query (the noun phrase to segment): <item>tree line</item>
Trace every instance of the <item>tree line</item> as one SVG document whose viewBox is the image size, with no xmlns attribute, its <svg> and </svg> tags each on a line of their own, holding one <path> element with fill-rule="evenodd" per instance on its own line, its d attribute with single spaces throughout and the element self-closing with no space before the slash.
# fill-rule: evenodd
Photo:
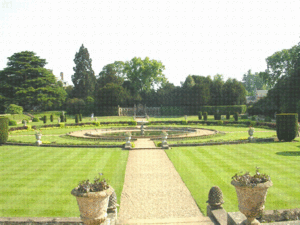
<svg viewBox="0 0 300 225">
<path fill-rule="evenodd" d="M 51 71 L 45 68 L 46 60 L 39 57 L 33 52 L 27 51 L 19 52 L 8 58 L 7 67 L 0 71 L 0 110 L 2 113 L 9 104 L 16 104 L 22 106 L 25 111 L 35 110 L 66 109 L 71 113 L 83 113 L 88 114 L 102 107 L 115 107 L 119 105 L 125 107 L 140 103 L 149 106 L 191 106 L 214 105 L 238 105 L 247 103 L 245 97 L 247 92 L 244 85 L 235 79 L 229 79 L 224 81 L 222 75 L 215 75 L 212 79 L 210 76 L 188 75 L 186 79 L 180 86 L 176 86 L 168 81 L 164 74 L 165 66 L 159 61 L 147 57 L 143 59 L 135 57 L 129 61 L 116 61 L 103 67 L 103 68 L 97 76 L 92 68 L 92 60 L 87 49 L 83 44 L 75 55 L 74 61 L 75 65 L 72 77 L 73 86 L 63 87 L 62 82 L 57 80 Z"/>
<path fill-rule="evenodd" d="M 266 59 L 267 63 L 267 68 L 264 72 L 260 72 L 259 75 L 263 80 L 264 84 L 268 85 L 272 88 L 268 92 L 267 97 L 260 100 L 256 103 L 249 109 L 249 113 L 256 115 L 259 114 L 265 115 L 272 116 L 276 113 L 300 113 L 300 42 L 298 44 L 289 49 L 285 49 L 277 52 L 270 56 Z"/>
</svg>

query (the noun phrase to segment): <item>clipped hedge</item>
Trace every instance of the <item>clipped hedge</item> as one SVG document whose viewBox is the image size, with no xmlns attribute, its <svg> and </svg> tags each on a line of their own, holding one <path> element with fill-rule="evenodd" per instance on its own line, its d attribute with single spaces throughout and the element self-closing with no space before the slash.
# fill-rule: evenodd
<svg viewBox="0 0 300 225">
<path fill-rule="evenodd" d="M 44 114 L 43 119 L 44 124 L 48 123 L 47 122 L 47 116 L 45 115 Z"/>
<path fill-rule="evenodd" d="M 50 121 L 53 122 L 53 114 L 51 114 L 50 117 Z"/>
<path fill-rule="evenodd" d="M 221 114 L 219 113 L 215 113 L 214 115 L 214 119 L 217 120 L 221 120 Z"/>
<path fill-rule="evenodd" d="M 201 120 L 202 118 L 202 111 L 199 111 L 198 114 L 198 119 Z"/>
<path fill-rule="evenodd" d="M 8 133 L 9 119 L 6 117 L 4 117 L 0 116 L 0 144 L 3 144 L 7 142 L 8 137 Z"/>
<path fill-rule="evenodd" d="M 203 114 L 203 118 L 206 122 L 207 118 L 208 114 L 209 113 L 205 112 Z"/>
<path fill-rule="evenodd" d="M 241 115 L 241 119 L 248 119 L 248 115 Z"/>
<path fill-rule="evenodd" d="M 160 112 L 161 110 L 161 115 L 166 116 L 170 116 L 183 115 L 187 113 L 185 113 L 185 109 L 184 107 L 176 106 L 162 106 Z"/>
<path fill-rule="evenodd" d="M 75 122 L 76 124 L 79 123 L 79 115 L 77 113 L 75 116 Z"/>
<path fill-rule="evenodd" d="M 32 119 L 32 122 L 39 122 L 40 121 L 39 118 L 35 117 Z"/>
<path fill-rule="evenodd" d="M 277 136 L 280 141 L 282 140 L 287 141 L 291 141 L 297 136 L 298 132 L 298 114 L 296 113 L 283 113 L 281 114 L 277 114 L 276 117 L 276 128 Z"/>
<path fill-rule="evenodd" d="M 205 111 L 209 114 L 207 115 L 214 115 L 217 110 L 221 115 L 226 115 L 227 112 L 231 112 L 233 114 L 237 112 L 237 113 L 242 114 L 246 112 L 247 108 L 247 106 L 245 105 L 228 105 L 224 106 L 200 106 L 200 111 Z"/>
<path fill-rule="evenodd" d="M 230 113 L 232 112 L 228 111 L 226 113 L 226 119 L 229 120 L 230 118 Z"/>
<path fill-rule="evenodd" d="M 233 116 L 234 116 L 235 121 L 238 121 L 239 117 L 239 113 L 237 112 L 235 112 Z"/>
<path fill-rule="evenodd" d="M 17 124 L 18 123 L 14 120 L 9 120 L 9 126 L 16 126 Z"/>
</svg>

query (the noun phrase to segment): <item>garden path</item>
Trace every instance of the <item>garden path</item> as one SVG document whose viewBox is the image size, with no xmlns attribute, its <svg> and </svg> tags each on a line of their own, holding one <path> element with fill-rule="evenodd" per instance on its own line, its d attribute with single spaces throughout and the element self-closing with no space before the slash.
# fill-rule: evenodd
<svg viewBox="0 0 300 225">
<path fill-rule="evenodd" d="M 203 216 L 190 193 L 163 149 L 151 149 L 154 145 L 153 141 L 140 139 L 135 146 L 146 148 L 142 150 L 130 150 L 125 174 L 125 180 L 121 197 L 119 214 L 117 224 L 157 224 L 178 224 L 195 224 L 202 224 L 204 225 L 213 224 L 209 218 Z"/>
</svg>

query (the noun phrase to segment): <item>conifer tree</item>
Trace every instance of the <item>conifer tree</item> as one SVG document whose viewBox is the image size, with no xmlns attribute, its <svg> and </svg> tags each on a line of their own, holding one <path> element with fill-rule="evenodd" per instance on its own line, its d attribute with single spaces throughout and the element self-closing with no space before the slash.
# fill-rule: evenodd
<svg viewBox="0 0 300 225">
<path fill-rule="evenodd" d="M 74 74 L 73 76 L 72 74 L 72 81 L 74 85 L 73 92 L 73 96 L 77 98 L 84 99 L 89 96 L 91 96 L 94 94 L 96 79 L 94 72 L 92 68 L 92 59 L 90 59 L 89 53 L 87 49 L 82 45 L 79 50 L 80 51 L 75 54 L 74 62 L 76 66 L 74 68 L 73 66 Z"/>
<path fill-rule="evenodd" d="M 51 70 L 44 68 L 47 63 L 46 60 L 39 57 L 33 52 L 29 51 L 24 51 L 14 54 L 8 59 L 7 67 L 0 71 L 0 111 L 4 111 L 1 106 L 7 107 L 8 105 L 13 103 L 21 106 L 26 110 L 38 109 L 45 110 L 61 106 L 66 97 L 66 93 L 63 87 L 59 86 Z"/>
</svg>

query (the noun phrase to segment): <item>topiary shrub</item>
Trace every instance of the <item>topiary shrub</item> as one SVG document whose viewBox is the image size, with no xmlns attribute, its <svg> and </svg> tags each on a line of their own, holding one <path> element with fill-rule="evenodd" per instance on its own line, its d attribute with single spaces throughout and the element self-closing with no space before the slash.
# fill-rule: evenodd
<svg viewBox="0 0 300 225">
<path fill-rule="evenodd" d="M 17 124 L 18 123 L 14 120 L 9 120 L 9 126 L 16 126 Z"/>
<path fill-rule="evenodd" d="M 48 123 L 47 122 L 47 116 L 45 115 L 44 114 L 43 119 L 44 124 Z"/>
<path fill-rule="evenodd" d="M 235 112 L 237 113 L 234 113 L 234 116 L 233 114 L 235 121 L 238 121 L 239 117 L 239 113 Z"/>
<path fill-rule="evenodd" d="M 3 144 L 7 142 L 8 137 L 8 133 L 9 119 L 6 117 L 4 117 L 0 116 L 0 144 Z"/>
<path fill-rule="evenodd" d="M 64 116 L 62 115 L 60 115 L 60 122 L 64 122 Z"/>
<path fill-rule="evenodd" d="M 75 122 L 76 124 L 79 123 L 79 115 L 77 113 L 75 116 Z"/>
<path fill-rule="evenodd" d="M 51 114 L 50 117 L 50 121 L 53 122 L 53 114 Z"/>
<path fill-rule="evenodd" d="M 297 136 L 298 132 L 298 114 L 296 113 L 284 113 L 282 114 L 277 114 L 276 117 L 276 128 L 277 136 L 280 141 L 284 140 L 285 141 L 291 141 Z"/>
<path fill-rule="evenodd" d="M 217 123 L 218 126 L 222 126 L 223 125 L 223 121 L 222 120 L 218 120 Z"/>
<path fill-rule="evenodd" d="M 79 114 L 79 120 L 81 123 L 82 119 L 82 114 Z"/>
<path fill-rule="evenodd" d="M 135 125 L 137 125 L 137 121 L 131 121 L 131 125 L 137 126 Z"/>
<path fill-rule="evenodd" d="M 27 124 L 29 121 L 28 119 L 23 119 L 22 122 L 22 124 L 25 124 L 25 120 Z"/>
<path fill-rule="evenodd" d="M 64 118 L 64 122 L 67 122 L 67 118 L 65 114 Z"/>
<path fill-rule="evenodd" d="M 10 104 L 6 110 L 5 111 L 6 114 L 22 114 L 23 112 L 23 107 L 13 104 Z"/>
<path fill-rule="evenodd" d="M 32 119 L 32 122 L 39 122 L 40 121 L 39 118 L 35 117 Z"/>
<path fill-rule="evenodd" d="M 206 122 L 207 118 L 208 114 L 209 113 L 205 112 L 203 114 L 203 118 Z"/>
<path fill-rule="evenodd" d="M 258 117 L 257 115 L 253 115 L 251 118 L 252 121 L 257 121 Z"/>
<path fill-rule="evenodd" d="M 241 119 L 248 119 L 248 116 L 246 115 L 241 115 Z"/>
<path fill-rule="evenodd" d="M 202 111 L 199 111 L 198 114 L 198 119 L 201 120 L 202 118 Z"/>
<path fill-rule="evenodd" d="M 228 112 L 230 111 L 226 112 L 226 119 L 229 120 L 230 118 L 230 112 Z"/>
<path fill-rule="evenodd" d="M 221 120 L 221 114 L 219 113 L 215 113 L 214 115 L 214 119 L 217 120 Z"/>
<path fill-rule="evenodd" d="M 265 122 L 272 122 L 272 121 L 271 117 L 267 116 L 266 118 L 265 116 Z"/>
</svg>

